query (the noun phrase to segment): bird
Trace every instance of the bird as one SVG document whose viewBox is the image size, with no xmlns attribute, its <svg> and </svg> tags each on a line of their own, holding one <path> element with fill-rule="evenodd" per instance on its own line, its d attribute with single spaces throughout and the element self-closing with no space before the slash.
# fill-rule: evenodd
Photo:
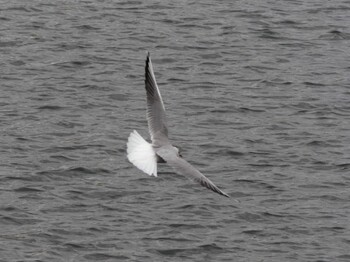
<svg viewBox="0 0 350 262">
<path fill-rule="evenodd" d="M 164 104 L 159 88 L 157 84 L 149 51 L 147 54 L 145 66 L 145 78 L 146 100 L 147 104 L 146 113 L 149 131 L 152 143 L 147 142 L 136 130 L 133 130 L 128 137 L 127 146 L 127 158 L 132 164 L 145 173 L 151 176 L 157 177 L 157 163 L 166 163 L 174 169 L 176 173 L 183 175 L 205 187 L 225 197 L 229 197 L 230 196 L 221 190 L 212 182 L 182 157 L 178 147 L 172 145 L 168 137 L 168 130 Z"/>
</svg>

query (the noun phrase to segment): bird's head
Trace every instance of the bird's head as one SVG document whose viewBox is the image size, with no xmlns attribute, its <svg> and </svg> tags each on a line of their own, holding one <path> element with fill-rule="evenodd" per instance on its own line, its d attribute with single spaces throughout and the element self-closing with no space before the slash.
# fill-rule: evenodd
<svg viewBox="0 0 350 262">
<path fill-rule="evenodd" d="M 173 146 L 174 149 L 178 157 L 182 157 L 181 153 L 180 148 Z"/>
</svg>

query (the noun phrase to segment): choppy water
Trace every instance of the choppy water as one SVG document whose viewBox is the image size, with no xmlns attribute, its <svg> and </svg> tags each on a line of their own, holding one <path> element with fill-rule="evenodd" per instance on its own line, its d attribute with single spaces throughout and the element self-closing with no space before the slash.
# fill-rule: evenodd
<svg viewBox="0 0 350 262">
<path fill-rule="evenodd" d="M 350 1 L 106 1 L 36 1 L 0 1 L 0 73 L 1 82 L 0 113 L 0 261 L 282 261 L 350 261 L 350 245 L 350 138 Z M 126 161 L 125 144 L 129 133 L 134 129 L 148 137 L 145 117 L 144 64 L 146 52 L 150 50 L 169 119 L 170 135 L 188 160 L 240 203 L 219 196 L 175 174 L 166 166 L 159 167 L 159 178 L 155 179 L 141 173 Z"/>
</svg>

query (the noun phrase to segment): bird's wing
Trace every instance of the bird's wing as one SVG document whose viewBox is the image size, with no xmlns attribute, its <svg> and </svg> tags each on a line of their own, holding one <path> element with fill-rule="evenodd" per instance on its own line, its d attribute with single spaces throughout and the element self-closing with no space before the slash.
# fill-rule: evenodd
<svg viewBox="0 0 350 262">
<path fill-rule="evenodd" d="M 168 141 L 168 132 L 166 122 L 165 110 L 163 102 L 155 77 L 150 56 L 149 52 L 146 59 L 145 72 L 145 85 L 147 96 L 147 117 L 149 129 L 152 141 L 154 145 L 161 145 Z"/>
<path fill-rule="evenodd" d="M 178 173 L 182 175 L 184 175 L 193 180 L 197 182 L 203 186 L 215 192 L 224 196 L 229 197 L 229 195 L 228 195 L 222 191 L 212 182 L 207 178 L 200 172 L 189 163 L 187 161 L 180 157 L 176 157 L 165 154 L 161 154 L 160 156 L 165 160 L 167 164 L 173 168 Z"/>
</svg>

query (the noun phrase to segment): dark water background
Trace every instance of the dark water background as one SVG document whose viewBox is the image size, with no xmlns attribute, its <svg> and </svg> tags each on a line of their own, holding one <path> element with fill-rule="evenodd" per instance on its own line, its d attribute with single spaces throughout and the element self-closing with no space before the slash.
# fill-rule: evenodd
<svg viewBox="0 0 350 262">
<path fill-rule="evenodd" d="M 323 1 L 113 1 L 109 0 L 63 1 L 2 1 L 0 8 L 0 261 L 293 261 L 350 261 L 350 0 Z M 182 155 L 240 203 L 219 196 L 175 174 L 166 166 L 159 166 L 159 179 L 152 178 L 140 172 L 126 161 L 125 146 L 128 135 L 134 128 L 148 138 L 145 116 L 144 63 L 147 50 L 151 52 L 156 73 L 167 110 L 171 137 L 175 144 L 183 148 Z"/>
</svg>

